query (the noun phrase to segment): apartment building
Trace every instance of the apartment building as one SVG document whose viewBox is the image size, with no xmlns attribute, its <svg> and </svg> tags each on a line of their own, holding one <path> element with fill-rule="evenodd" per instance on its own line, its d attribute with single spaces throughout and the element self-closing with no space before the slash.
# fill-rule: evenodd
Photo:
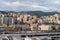
<svg viewBox="0 0 60 40">
<path fill-rule="evenodd" d="M 3 24 L 5 24 L 9 25 L 14 23 L 14 21 L 13 17 L 4 17 L 3 20 Z"/>
</svg>

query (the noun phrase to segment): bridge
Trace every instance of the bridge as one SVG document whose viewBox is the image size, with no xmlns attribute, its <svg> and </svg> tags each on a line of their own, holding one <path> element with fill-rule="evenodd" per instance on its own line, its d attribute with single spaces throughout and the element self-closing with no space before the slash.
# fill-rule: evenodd
<svg viewBox="0 0 60 40">
<path fill-rule="evenodd" d="M 0 37 L 3 38 L 7 38 L 9 36 L 19 36 L 20 34 L 21 37 L 28 36 L 28 37 L 35 36 L 47 36 L 52 38 L 56 38 L 56 37 L 60 38 L 60 32 L 35 32 L 37 31 L 32 32 L 26 31 L 27 32 L 22 32 L 9 34 L 3 34 L 5 33 L 1 34 L 0 33 Z"/>
<path fill-rule="evenodd" d="M 13 32 L 7 31 L 1 33 L 0 31 L 0 35 L 4 35 L 2 34 L 7 35 L 11 35 L 9 36 L 14 35 L 35 35 L 44 36 L 48 36 L 48 35 L 52 36 L 56 35 L 60 35 L 60 31 L 21 31 L 15 32 L 11 31 Z"/>
</svg>

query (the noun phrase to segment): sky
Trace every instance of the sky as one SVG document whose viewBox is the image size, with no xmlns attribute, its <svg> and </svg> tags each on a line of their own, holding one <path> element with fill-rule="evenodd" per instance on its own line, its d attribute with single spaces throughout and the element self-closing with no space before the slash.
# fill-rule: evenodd
<svg viewBox="0 0 60 40">
<path fill-rule="evenodd" d="M 56 11 L 60 12 L 60 0 L 0 0 L 0 10 L 3 11 L 46 11 L 44 12 L 52 11 Z"/>
</svg>

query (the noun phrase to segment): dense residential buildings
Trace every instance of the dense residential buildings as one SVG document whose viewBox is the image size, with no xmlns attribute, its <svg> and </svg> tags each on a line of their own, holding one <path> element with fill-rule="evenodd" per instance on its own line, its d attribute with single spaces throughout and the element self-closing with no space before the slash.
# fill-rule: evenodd
<svg viewBox="0 0 60 40">
<path fill-rule="evenodd" d="M 35 23 L 37 19 L 37 16 L 33 16 L 25 14 L 26 15 L 21 15 L 17 17 L 17 21 L 20 22 L 31 24 L 29 23 Z"/>
<path fill-rule="evenodd" d="M 18 14 L 20 13 L 17 14 L 13 13 L 9 14 L 11 13 L 5 14 L 1 14 L 0 12 L 0 34 L 27 34 L 25 35 L 31 34 L 35 34 L 44 33 L 48 33 L 52 32 L 50 33 L 60 32 L 60 14 L 57 14 L 46 16 L 37 17 L 36 15 L 24 14 Z M 32 40 L 38 40 L 38 39 L 33 37 L 29 37 L 29 40 L 31 39 Z M 51 40 L 53 38 L 49 37 L 49 39 L 47 36 L 47 40 Z M 26 39 L 27 38 L 23 38 L 22 40 Z M 43 40 L 45 39 L 40 39 Z"/>
<path fill-rule="evenodd" d="M 0 26 L 6 28 L 3 30 L 10 30 L 15 31 L 13 30 L 18 31 L 25 31 L 23 30 L 28 31 L 49 31 L 57 29 L 55 28 L 59 29 L 60 27 L 58 26 L 53 26 L 56 25 L 60 25 L 60 14 L 56 14 L 47 16 L 43 16 L 39 18 L 38 17 L 34 15 L 24 14 L 18 14 L 10 13 L 12 14 L 9 13 L 7 14 L 0 14 Z"/>
</svg>

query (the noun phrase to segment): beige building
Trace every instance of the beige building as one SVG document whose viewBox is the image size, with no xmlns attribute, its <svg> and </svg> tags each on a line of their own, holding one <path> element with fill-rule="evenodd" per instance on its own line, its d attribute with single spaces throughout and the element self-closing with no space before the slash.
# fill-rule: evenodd
<svg viewBox="0 0 60 40">
<path fill-rule="evenodd" d="M 45 16 L 41 17 L 43 24 L 44 22 L 47 23 L 45 22 L 49 23 L 53 23 L 60 24 L 60 14 L 53 14 L 55 15 Z"/>
<path fill-rule="evenodd" d="M 38 19 L 38 24 L 42 24 L 43 20 L 42 22 L 42 19 Z"/>
<path fill-rule="evenodd" d="M 17 15 L 17 21 L 23 22 L 22 21 L 22 20 L 24 16 L 23 15 L 19 15 L 18 17 Z"/>
<path fill-rule="evenodd" d="M 38 27 L 36 26 L 39 24 L 31 24 L 30 27 L 32 31 L 35 30 L 36 31 Z"/>
<path fill-rule="evenodd" d="M 37 20 L 37 16 L 33 16 L 26 14 L 18 16 L 17 17 L 17 21 L 22 22 L 23 20 L 23 23 L 30 23 L 28 24 L 35 23 Z"/>
<path fill-rule="evenodd" d="M 50 30 L 50 26 L 48 25 L 39 25 L 38 27 L 42 30 Z"/>
</svg>

